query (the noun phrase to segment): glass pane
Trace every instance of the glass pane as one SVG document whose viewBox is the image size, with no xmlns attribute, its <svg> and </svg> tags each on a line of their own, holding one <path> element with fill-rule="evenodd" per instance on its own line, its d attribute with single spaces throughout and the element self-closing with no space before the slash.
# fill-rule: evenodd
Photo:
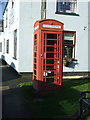
<svg viewBox="0 0 90 120">
<path fill-rule="evenodd" d="M 73 33 L 64 33 L 64 40 L 74 40 L 75 35 L 74 37 L 75 34 Z"/>
<path fill-rule="evenodd" d="M 50 83 L 53 82 L 54 82 L 54 78 L 46 78 L 46 82 Z"/>
<path fill-rule="evenodd" d="M 54 70 L 54 66 L 44 66 L 44 70 Z"/>
<path fill-rule="evenodd" d="M 66 2 L 60 1 L 62 0 L 57 0 L 57 12 L 61 12 L 74 13 L 76 9 L 77 5 L 77 0 L 71 0 L 73 1 L 69 0 Z"/>
<path fill-rule="evenodd" d="M 34 69 L 36 69 L 36 64 L 34 64 Z"/>
<path fill-rule="evenodd" d="M 36 52 L 34 52 L 34 57 L 36 57 Z"/>
<path fill-rule="evenodd" d="M 36 70 L 34 70 L 34 74 L 36 75 Z"/>
<path fill-rule="evenodd" d="M 52 59 L 46 59 L 46 64 L 54 64 L 54 60 Z"/>
<path fill-rule="evenodd" d="M 54 53 L 46 53 L 46 58 L 54 58 Z"/>
<path fill-rule="evenodd" d="M 72 58 L 73 56 L 73 46 L 64 46 L 64 53 L 63 51 L 64 57 Z"/>
<path fill-rule="evenodd" d="M 47 52 L 54 52 L 54 47 L 47 47 Z"/>
<path fill-rule="evenodd" d="M 7 51 L 5 52 L 9 53 L 9 40 L 7 40 Z"/>
<path fill-rule="evenodd" d="M 37 41 L 35 39 L 34 41 L 34 45 L 37 45 Z"/>
<path fill-rule="evenodd" d="M 47 77 L 51 77 L 54 76 L 54 72 L 48 72 L 48 73 Z"/>
<path fill-rule="evenodd" d="M 34 63 L 36 63 L 36 58 L 34 58 Z"/>
<path fill-rule="evenodd" d="M 2 52 L 2 43 L 0 41 L 0 52 Z"/>
<path fill-rule="evenodd" d="M 35 45 L 34 50 L 35 51 L 37 51 L 37 47 Z"/>
<path fill-rule="evenodd" d="M 14 57 L 17 58 L 17 28 L 14 32 Z"/>
<path fill-rule="evenodd" d="M 47 45 L 53 45 L 57 42 L 56 41 L 52 40 L 47 40 Z"/>
<path fill-rule="evenodd" d="M 57 34 L 51 34 L 47 33 L 47 39 L 57 39 Z"/>
<path fill-rule="evenodd" d="M 34 39 L 37 39 L 37 34 L 35 34 L 34 37 Z"/>
<path fill-rule="evenodd" d="M 74 41 L 72 40 L 64 40 L 64 44 L 74 44 Z"/>
</svg>

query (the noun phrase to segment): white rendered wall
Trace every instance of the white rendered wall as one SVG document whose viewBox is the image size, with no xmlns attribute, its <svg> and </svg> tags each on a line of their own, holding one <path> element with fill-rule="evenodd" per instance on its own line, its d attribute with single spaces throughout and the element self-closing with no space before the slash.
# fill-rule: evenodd
<svg viewBox="0 0 90 120">
<path fill-rule="evenodd" d="M 88 2 L 79 2 L 78 5 L 78 9 L 77 14 L 78 12 L 79 16 L 63 15 L 59 14 L 55 14 L 56 10 L 56 6 L 55 2 L 49 2 L 49 0 L 47 0 L 47 12 L 46 16 L 48 16 L 45 18 L 50 19 L 55 19 L 60 21 L 64 23 L 64 30 L 75 31 L 76 31 L 76 57 L 74 57 L 78 60 L 78 64 L 74 66 L 76 67 L 74 69 L 72 68 L 64 67 L 64 72 L 75 72 L 73 71 L 77 72 L 80 71 L 78 72 L 83 71 L 81 72 L 86 71 L 88 71 Z M 85 31 L 84 28 L 84 27 L 86 27 Z"/>
<path fill-rule="evenodd" d="M 20 32 L 19 36 L 20 34 L 19 39 L 19 71 L 22 72 L 32 72 L 33 70 L 33 40 L 34 24 L 35 21 L 40 19 L 40 11 L 41 5 L 40 7 L 40 2 L 21 2 L 20 5 L 20 14 L 19 18 L 20 16 L 19 27 L 19 34 Z"/>
<path fill-rule="evenodd" d="M 18 72 L 18 50 L 19 46 L 17 46 L 17 60 L 13 59 L 14 55 L 14 30 L 18 29 L 16 30 L 18 31 L 17 34 L 18 32 L 17 37 L 17 45 L 19 41 L 18 37 L 19 39 L 19 2 L 14 2 L 14 9 L 13 7 L 14 11 L 11 13 L 14 14 L 14 22 L 11 24 L 9 23 L 11 19 L 12 21 L 12 17 L 10 17 L 10 13 L 12 9 L 11 8 L 11 2 L 10 0 L 7 7 L 8 9 L 8 24 L 6 29 L 5 26 L 5 22 L 7 21 L 4 21 L 4 32 L 3 43 L 4 45 L 4 38 L 5 40 L 5 51 L 4 49 L 5 52 L 3 54 L 4 58 L 8 64 L 12 66 L 13 68 L 14 66 L 14 70 L 15 68 Z M 7 55 L 6 51 L 6 47 L 7 43 L 6 45 L 7 40 L 9 40 L 9 52 Z M 5 17 L 6 15 L 6 11 L 4 14 L 4 20 L 6 20 Z"/>
<path fill-rule="evenodd" d="M 3 34 L 4 33 L 0 32 L 0 43 L 2 43 L 2 47 L 2 52 L 0 52 L 0 58 L 1 58 L 3 51 L 3 42 L 2 42 L 3 40 Z"/>
<path fill-rule="evenodd" d="M 88 4 L 88 70 L 90 73 L 90 1 Z"/>
<path fill-rule="evenodd" d="M 5 52 L 4 57 L 5 55 L 5 59 L 11 66 L 11 62 L 15 64 L 15 69 L 19 72 L 32 72 L 33 70 L 33 34 L 34 30 L 33 26 L 36 20 L 42 19 L 41 18 L 41 0 L 36 1 L 32 2 L 32 0 L 25 2 L 27 0 L 22 0 L 24 1 L 19 3 L 19 1 L 15 2 L 14 18 L 15 18 L 14 22 L 11 27 L 6 28 L 4 33 L 5 41 L 5 45 L 6 45 L 6 41 L 8 38 L 10 42 L 9 49 L 9 54 L 6 53 L 6 46 L 5 47 Z M 56 10 L 56 0 L 47 0 L 47 7 L 46 12 L 47 10 L 46 17 L 48 19 L 55 19 L 59 21 L 64 23 L 64 30 L 67 30 L 76 31 L 76 59 L 78 60 L 78 64 L 76 65 L 74 69 L 64 67 L 64 72 L 68 72 L 72 71 L 73 72 L 88 71 L 88 2 L 79 2 L 78 7 L 78 11 L 76 12 L 80 15 L 79 16 L 75 16 L 65 15 L 55 14 Z M 17 60 L 13 59 L 14 48 L 13 43 L 13 33 L 16 28 L 17 30 L 18 35 L 17 42 Z M 8 4 L 9 10 L 11 5 L 9 5 Z M 84 27 L 86 27 L 85 31 L 84 28 Z M 4 15 L 5 17 L 5 14 Z"/>
</svg>

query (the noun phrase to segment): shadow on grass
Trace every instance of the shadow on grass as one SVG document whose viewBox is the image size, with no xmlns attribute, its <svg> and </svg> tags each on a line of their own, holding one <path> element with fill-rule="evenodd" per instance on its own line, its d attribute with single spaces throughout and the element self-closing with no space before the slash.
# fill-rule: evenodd
<svg viewBox="0 0 90 120">
<path fill-rule="evenodd" d="M 82 81 L 80 80 L 76 81 L 72 80 L 74 81 L 69 80 L 71 81 L 68 80 L 63 82 L 63 86 L 61 86 L 61 88 L 58 92 L 46 94 L 36 94 L 32 86 L 33 85 L 27 85 L 22 87 L 23 90 L 26 97 L 29 101 L 31 106 L 32 106 L 33 116 L 38 117 L 52 117 L 66 115 L 76 115 L 77 112 L 78 114 L 79 106 L 79 100 L 80 96 L 79 94 L 80 90 L 84 90 L 88 89 L 88 81 L 82 80 Z"/>
</svg>

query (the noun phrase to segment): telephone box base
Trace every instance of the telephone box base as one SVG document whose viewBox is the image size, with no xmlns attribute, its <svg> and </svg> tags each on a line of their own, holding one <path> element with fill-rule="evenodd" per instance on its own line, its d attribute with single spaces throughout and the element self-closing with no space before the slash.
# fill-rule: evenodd
<svg viewBox="0 0 90 120">
<path fill-rule="evenodd" d="M 61 89 L 61 85 L 57 85 L 53 83 L 50 83 L 44 82 L 37 80 L 33 80 L 33 88 L 37 91 L 35 92 L 45 93 L 49 93 L 59 91 Z"/>
</svg>

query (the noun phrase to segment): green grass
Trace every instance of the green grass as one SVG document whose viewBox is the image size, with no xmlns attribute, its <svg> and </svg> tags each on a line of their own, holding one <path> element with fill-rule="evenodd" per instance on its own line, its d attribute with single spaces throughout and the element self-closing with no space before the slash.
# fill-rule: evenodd
<svg viewBox="0 0 90 120">
<path fill-rule="evenodd" d="M 61 88 L 58 92 L 46 94 L 42 95 L 36 94 L 32 86 L 32 82 L 22 83 L 19 85 L 22 86 L 22 89 L 24 93 L 30 104 L 31 109 L 32 107 L 32 112 L 33 116 L 38 117 L 52 117 L 64 115 L 74 115 L 78 112 L 79 108 L 79 102 L 80 94 L 79 96 L 80 91 L 82 91 L 89 90 L 90 92 L 90 88 L 87 86 L 90 86 L 90 84 L 89 80 L 64 80 L 63 82 L 63 86 Z"/>
</svg>

